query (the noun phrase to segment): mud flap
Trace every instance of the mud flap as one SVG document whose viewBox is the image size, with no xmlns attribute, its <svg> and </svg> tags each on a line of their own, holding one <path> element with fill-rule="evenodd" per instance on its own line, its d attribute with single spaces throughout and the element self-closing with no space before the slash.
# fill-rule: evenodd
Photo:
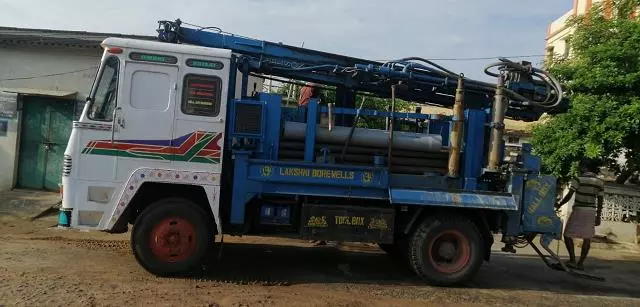
<svg viewBox="0 0 640 307">
<path fill-rule="evenodd" d="M 575 277 L 605 282 L 605 278 L 585 273 L 585 272 L 574 270 L 566 266 L 561 260 L 558 255 L 553 252 L 549 247 L 549 244 L 552 242 L 553 238 L 552 236 L 544 234 L 540 236 L 540 245 L 550 254 L 548 255 L 543 254 L 541 250 L 537 247 L 533 241 L 534 237 L 527 240 L 532 247 L 545 263 L 546 265 L 555 270 L 563 271 Z"/>
</svg>

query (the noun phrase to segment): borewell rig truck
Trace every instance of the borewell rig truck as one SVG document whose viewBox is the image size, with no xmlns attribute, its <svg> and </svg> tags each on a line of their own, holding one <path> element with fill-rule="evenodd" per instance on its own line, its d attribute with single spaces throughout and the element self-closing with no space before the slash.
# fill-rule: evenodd
<svg viewBox="0 0 640 307">
<path fill-rule="evenodd" d="M 536 120 L 544 113 L 563 112 L 568 104 L 556 79 L 527 63 L 517 63 L 503 59 L 484 70 L 498 81 L 494 84 L 470 79 L 420 57 L 383 62 L 355 58 L 232 35 L 215 28 L 188 26 L 178 21 L 159 21 L 158 41 L 108 38 L 103 41 L 104 54 L 88 101 L 79 120 L 74 125 L 64 158 L 62 199 L 59 226 L 94 229 L 114 233 L 125 233 L 131 224 L 131 245 L 137 262 L 152 274 L 163 276 L 186 273 L 200 266 L 225 234 L 238 235 L 247 234 L 296 237 L 313 240 L 371 242 L 409 266 L 429 284 L 454 285 L 470 281 L 484 261 L 489 261 L 495 234 L 502 233 L 503 251 L 515 252 L 514 245 L 531 244 L 547 264 L 571 272 L 547 246 L 561 235 L 561 222 L 554 210 L 556 179 L 540 173 L 540 162 L 528 144 L 521 145 L 516 161 L 504 162 L 503 119 Z M 260 76 L 287 82 L 295 79 L 335 89 L 335 105 L 313 98 L 305 106 L 285 106 L 281 95 L 261 91 Z M 394 110 L 396 99 L 453 108 L 453 117 Z M 387 111 L 356 108 L 356 94 L 387 98 L 391 103 Z M 361 117 L 377 117 L 386 120 L 386 129 L 368 129 L 356 127 Z M 537 235 L 548 256 L 533 243 Z"/>
</svg>

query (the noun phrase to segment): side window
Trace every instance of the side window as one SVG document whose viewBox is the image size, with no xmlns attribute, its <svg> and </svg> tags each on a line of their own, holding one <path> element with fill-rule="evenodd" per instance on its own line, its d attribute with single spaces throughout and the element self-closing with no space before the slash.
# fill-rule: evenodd
<svg viewBox="0 0 640 307">
<path fill-rule="evenodd" d="M 116 104 L 118 77 L 119 61 L 117 57 L 110 57 L 105 61 L 104 66 L 98 80 L 95 84 L 96 87 L 91 97 L 90 106 L 88 117 L 93 120 L 104 121 L 113 121 L 113 114 Z"/>
<path fill-rule="evenodd" d="M 214 117 L 219 115 L 222 80 L 218 77 L 214 76 L 198 75 L 191 74 L 184 77 L 184 82 L 181 109 L 184 114 Z"/>
<path fill-rule="evenodd" d="M 169 107 L 171 88 L 170 90 L 171 80 L 169 75 L 165 73 L 139 70 L 141 71 L 136 71 L 132 74 L 130 103 L 132 107 L 136 109 L 153 110 L 165 110 Z"/>
</svg>

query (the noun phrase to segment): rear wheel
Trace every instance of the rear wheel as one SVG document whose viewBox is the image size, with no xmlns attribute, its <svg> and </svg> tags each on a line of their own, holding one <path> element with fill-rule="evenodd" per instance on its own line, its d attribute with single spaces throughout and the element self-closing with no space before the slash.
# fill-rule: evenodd
<svg viewBox="0 0 640 307">
<path fill-rule="evenodd" d="M 137 219 L 133 227 L 131 237 L 131 243 L 134 254 L 139 264 L 154 275 L 165 276 L 182 274 L 190 272 L 201 265 L 207 254 L 211 250 L 214 240 L 212 224 L 208 215 L 189 200 L 173 198 L 159 201 L 146 208 Z"/>
<path fill-rule="evenodd" d="M 444 215 L 440 215 L 428 218 L 416 229 L 409 244 L 410 263 L 415 272 L 422 278 L 433 285 L 448 286 L 463 284 L 471 280 L 476 274 L 482 263 L 483 247 L 482 238 L 475 224 L 464 217 Z"/>
</svg>

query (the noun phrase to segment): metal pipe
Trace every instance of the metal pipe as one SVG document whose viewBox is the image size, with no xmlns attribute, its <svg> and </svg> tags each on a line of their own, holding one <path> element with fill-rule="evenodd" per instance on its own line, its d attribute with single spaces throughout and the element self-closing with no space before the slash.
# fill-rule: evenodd
<svg viewBox="0 0 640 307">
<path fill-rule="evenodd" d="M 490 144 L 489 159 L 487 169 L 491 171 L 497 171 L 500 163 L 500 156 L 503 139 L 504 126 L 505 108 L 506 107 L 504 93 L 504 76 L 500 75 L 498 78 L 498 84 L 496 88 L 495 100 L 492 111 L 491 133 L 490 138 Z"/>
<path fill-rule="evenodd" d="M 423 152 L 439 152 L 443 149 L 442 142 L 442 136 L 437 134 L 418 134 L 410 132 L 399 132 L 394 132 L 393 145 L 394 149 L 409 150 L 413 150 Z M 366 147 L 387 148 L 389 145 L 388 131 L 373 129 L 359 128 L 355 128 L 349 145 Z M 331 144 L 344 145 L 350 134 L 351 127 L 335 126 L 331 132 L 326 129 L 316 129 L 316 143 L 326 143 Z M 282 140 L 289 140 L 304 141 L 307 137 L 306 133 L 307 123 L 285 122 Z"/>
<path fill-rule="evenodd" d="M 360 113 L 362 110 L 366 98 L 362 96 L 362 101 L 359 108 L 356 113 L 356 115 L 352 124 L 352 126 L 347 139 L 341 152 L 340 160 L 344 162 L 344 155 L 345 155 L 350 142 L 353 136 L 354 131 L 358 123 L 360 115 Z"/>
<path fill-rule="evenodd" d="M 416 127 L 415 133 L 419 133 L 423 132 L 420 130 L 422 130 L 420 124 L 421 126 L 421 122 L 420 119 L 415 119 Z M 417 114 L 421 114 L 422 110 L 423 109 L 419 106 L 416 106 L 415 109 L 415 113 Z"/>
<path fill-rule="evenodd" d="M 459 75 L 454 105 L 453 110 L 453 127 L 450 134 L 451 140 L 449 151 L 448 170 L 448 176 L 454 178 L 459 177 L 460 163 L 460 159 L 462 142 L 464 119 L 464 79 L 463 75 Z"/>
<path fill-rule="evenodd" d="M 328 130 L 331 131 L 332 131 L 333 127 L 333 113 L 334 105 L 333 103 L 329 103 L 328 106 Z"/>
<path fill-rule="evenodd" d="M 385 130 L 389 130 L 390 123 L 389 118 L 391 110 L 391 107 L 389 106 L 388 105 L 386 110 L 388 113 L 387 117 L 385 119 Z"/>
<path fill-rule="evenodd" d="M 396 86 L 395 84 L 391 86 L 391 107 L 390 120 L 389 133 L 388 152 L 388 156 L 387 165 L 389 169 L 391 169 L 392 163 L 392 157 L 394 133 L 394 125 L 395 117 L 394 119 L 395 105 L 395 100 Z"/>
</svg>

